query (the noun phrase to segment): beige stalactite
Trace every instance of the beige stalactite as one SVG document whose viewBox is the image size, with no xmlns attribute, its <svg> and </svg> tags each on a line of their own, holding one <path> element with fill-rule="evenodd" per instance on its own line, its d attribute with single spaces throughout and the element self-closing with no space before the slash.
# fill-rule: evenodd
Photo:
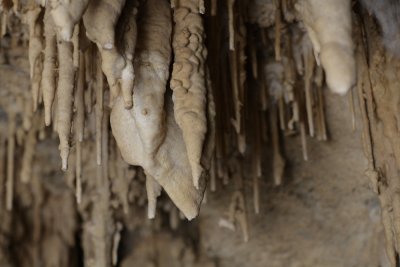
<svg viewBox="0 0 400 267">
<path fill-rule="evenodd" d="M 243 120 L 245 107 L 244 106 L 246 91 L 246 79 L 247 75 L 246 68 L 247 61 L 246 50 L 247 43 L 246 36 L 247 35 L 246 28 L 244 23 L 242 15 L 238 20 L 239 24 L 238 28 L 237 41 L 237 48 L 234 52 L 236 53 L 237 67 L 236 74 L 237 72 L 238 86 L 238 95 L 237 112 L 240 113 L 238 119 L 233 123 L 238 125 L 236 126 L 239 130 L 238 141 L 238 149 L 240 153 L 244 154 L 246 149 L 246 127 L 245 120 Z"/>
<path fill-rule="evenodd" d="M 97 65 L 98 61 L 96 56 L 97 50 L 96 45 L 92 44 L 88 46 L 88 47 L 84 53 L 85 53 L 85 80 L 87 84 L 87 87 L 84 93 L 85 93 L 85 111 L 86 109 L 88 114 L 92 113 L 93 101 L 92 97 L 96 82 Z"/>
<path fill-rule="evenodd" d="M 148 203 L 148 211 L 147 215 L 149 219 L 154 219 L 156 214 L 157 198 L 161 193 L 161 187 L 154 178 L 148 175 L 146 177 L 146 187 Z"/>
<path fill-rule="evenodd" d="M 234 24 L 235 20 L 234 15 L 234 10 L 235 0 L 227 0 L 228 6 L 228 12 L 229 36 L 229 49 L 233 51 L 234 49 L 235 51 L 235 28 Z"/>
<path fill-rule="evenodd" d="M 276 8 L 275 13 L 276 11 L 275 18 L 275 42 L 274 46 L 275 52 L 275 59 L 276 61 L 280 61 L 281 59 L 281 32 L 282 28 L 281 7 L 281 0 L 274 0 Z"/>
<path fill-rule="evenodd" d="M 8 115 L 8 132 L 7 141 L 8 139 L 7 148 L 7 170 L 6 193 L 6 209 L 10 211 L 13 207 L 14 180 L 14 167 L 15 143 L 16 121 L 16 115 L 14 111 L 10 111 Z"/>
<path fill-rule="evenodd" d="M 121 232 L 123 228 L 123 224 L 119 222 L 117 222 L 116 225 L 116 232 L 114 233 L 112 251 L 112 265 L 115 266 L 118 264 L 118 249 L 121 238 Z"/>
<path fill-rule="evenodd" d="M 85 124 L 85 106 L 84 104 L 85 100 L 85 96 L 84 92 L 86 87 L 85 80 L 85 75 L 86 71 L 85 66 L 85 57 L 84 57 L 82 52 L 80 52 L 79 61 L 79 68 L 77 80 L 77 84 L 75 97 L 76 119 L 77 120 L 73 122 L 76 124 L 76 136 L 78 141 L 81 142 L 83 141 L 84 128 Z"/>
<path fill-rule="evenodd" d="M 77 203 L 80 204 L 82 200 L 82 142 L 78 140 L 77 139 L 76 148 L 76 167 L 75 180 L 76 178 L 75 185 L 75 194 Z"/>
<path fill-rule="evenodd" d="M 257 51 L 256 44 L 250 44 L 251 46 L 251 60 L 252 74 L 254 79 L 257 80 L 258 78 L 258 68 Z"/>
<path fill-rule="evenodd" d="M 278 111 L 279 123 L 280 129 L 284 132 L 286 129 L 286 116 L 284 100 L 284 96 L 281 96 L 278 101 Z"/>
<path fill-rule="evenodd" d="M 96 193 L 94 197 L 94 202 L 92 214 L 92 224 L 90 228 L 91 241 L 94 254 L 92 266 L 99 267 L 106 267 L 111 266 L 112 258 L 112 234 L 114 226 L 112 222 L 110 203 L 109 181 L 108 170 L 108 163 L 107 159 L 108 155 L 108 127 L 109 123 L 108 110 L 104 110 L 104 119 L 100 128 L 103 133 L 101 142 L 103 143 L 102 164 L 96 166 Z"/>
<path fill-rule="evenodd" d="M 312 54 L 311 49 L 304 50 L 303 53 L 304 68 L 305 70 L 304 74 L 305 94 L 306 104 L 307 120 L 309 128 L 309 133 L 311 137 L 314 137 L 315 129 L 314 125 L 313 108 L 314 102 L 313 104 L 312 83 L 312 77 L 314 73 L 314 68 L 315 62 Z"/>
<path fill-rule="evenodd" d="M 352 127 L 353 133 L 356 129 L 356 118 L 354 102 L 354 93 L 352 89 L 350 89 L 349 92 L 348 97 L 348 101 L 350 109 L 351 119 L 352 123 Z"/>
<path fill-rule="evenodd" d="M 73 45 L 73 65 L 75 70 L 77 70 L 79 67 L 80 61 L 79 63 L 80 51 L 80 46 L 79 48 L 80 42 L 80 25 L 78 24 L 76 24 L 74 28 L 73 35 L 71 41 Z"/>
<path fill-rule="evenodd" d="M 270 120 L 272 141 L 273 151 L 273 169 L 274 185 L 279 186 L 282 182 L 284 172 L 285 164 L 285 160 L 282 155 L 280 148 L 279 133 L 277 108 L 275 107 L 271 107 L 270 114 Z"/>
<path fill-rule="evenodd" d="M 72 44 L 58 39 L 58 43 L 57 45 L 58 49 L 59 75 L 57 89 L 57 131 L 59 136 L 60 142 L 59 148 L 62 161 L 62 169 L 67 170 L 69 152 L 70 150 L 70 145 L 69 141 L 70 137 L 72 121 L 72 108 L 73 102 L 74 80 L 73 55 L 73 48 Z"/>
<path fill-rule="evenodd" d="M 320 132 L 320 139 L 324 141 L 328 140 L 326 122 L 325 110 L 324 99 L 322 89 L 323 91 L 323 71 L 321 67 L 316 67 L 315 81 L 317 89 L 318 101 L 318 112 L 319 116 Z"/>
<path fill-rule="evenodd" d="M 101 159 L 102 151 L 102 126 L 104 106 L 104 92 L 103 75 L 100 62 L 101 59 L 98 59 L 98 63 L 96 71 L 96 88 L 95 86 L 96 94 L 96 106 L 95 110 L 96 124 L 96 128 L 95 132 L 96 136 L 96 161 L 98 165 L 102 165 L 102 157 Z"/>
<path fill-rule="evenodd" d="M 305 161 L 308 161 L 308 157 L 307 140 L 306 127 L 304 122 L 302 120 L 300 123 L 300 128 L 301 142 L 302 146 L 303 158 Z"/>
<path fill-rule="evenodd" d="M 216 108 L 214 100 L 213 89 L 209 68 L 207 68 L 206 73 L 207 97 L 207 133 L 205 142 L 203 150 L 202 161 L 203 166 L 208 170 L 212 169 L 211 168 L 212 160 L 215 154 L 216 142 L 216 123 L 215 119 L 216 115 Z"/>
<path fill-rule="evenodd" d="M 216 192 L 216 187 L 217 189 L 216 182 L 217 184 L 217 179 L 216 162 L 215 164 L 216 159 L 214 155 L 211 160 L 210 173 L 210 191 L 212 192 Z"/>
<path fill-rule="evenodd" d="M 33 104 L 33 110 L 37 109 L 39 98 L 39 91 L 41 79 L 41 73 L 43 66 L 43 59 L 42 55 L 43 45 L 43 39 L 42 35 L 43 29 L 43 23 L 40 19 L 41 13 L 42 10 L 40 6 L 34 5 L 28 9 L 24 15 L 24 22 L 28 25 L 29 31 L 29 53 L 30 73 L 32 90 Z"/>
<path fill-rule="evenodd" d="M 7 175 L 7 171 L 6 158 L 8 157 L 7 150 L 7 146 L 6 142 L 8 137 L 8 134 L 2 134 L 0 137 L 0 184 L 6 184 Z M 5 200 L 4 197 L 6 193 L 6 188 L 1 188 L 3 189 L 0 189 L 1 196 L 0 201 L 0 206 L 3 210 Z"/>
<path fill-rule="evenodd" d="M 80 51 L 79 60 L 79 65 L 77 81 L 77 85 L 75 95 L 75 102 L 76 115 L 74 121 L 75 136 L 76 148 L 76 158 L 75 156 L 76 164 L 76 174 L 75 172 L 76 180 L 75 186 L 76 190 L 76 199 L 78 204 L 82 203 L 81 202 L 82 196 L 82 180 L 81 182 L 82 174 L 82 145 L 84 132 L 85 116 L 85 108 L 84 104 L 85 98 L 84 92 L 85 86 L 85 58 L 84 54 Z"/>
<path fill-rule="evenodd" d="M 51 122 L 51 116 L 54 97 L 55 93 L 56 83 L 56 70 L 57 54 L 56 35 L 54 27 L 54 23 L 52 18 L 49 13 L 51 9 L 46 8 L 44 19 L 44 36 L 45 40 L 44 55 L 42 76 L 41 87 L 43 98 L 45 114 L 45 122 L 48 127 Z"/>
<path fill-rule="evenodd" d="M 241 113 L 241 109 L 242 105 L 240 97 L 240 86 L 238 76 L 239 69 L 238 66 L 238 55 L 237 51 L 233 50 L 235 51 L 230 51 L 230 68 L 232 88 L 233 93 L 234 111 L 234 118 L 231 118 L 231 122 L 238 136 L 240 136 L 242 123 Z"/>
<path fill-rule="evenodd" d="M 41 86 L 43 97 L 45 122 L 48 127 L 51 122 L 51 110 L 53 103 L 56 85 L 56 71 L 55 71 L 57 59 L 57 55 L 56 34 L 54 28 L 54 24 L 53 19 L 50 15 L 50 9 L 46 7 L 46 11 L 44 17 L 44 35 L 45 41 L 43 65 L 42 78 Z"/>
<path fill-rule="evenodd" d="M 301 0 L 296 4 L 296 8 L 306 26 L 308 34 L 313 44 L 313 48 L 317 58 L 320 58 L 321 63 L 326 73 L 326 80 L 329 87 L 332 91 L 341 94 L 345 94 L 355 83 L 356 70 L 354 57 L 351 24 L 351 0 Z"/>
<path fill-rule="evenodd" d="M 102 141 L 101 139 L 102 145 L 102 167 L 103 183 L 109 183 L 109 123 L 110 111 L 108 107 L 106 107 L 104 111 L 104 118 L 102 121 L 102 125 L 100 130 L 102 131 Z"/>
<path fill-rule="evenodd" d="M 86 28 L 86 33 L 89 39 L 98 45 L 102 61 L 102 69 L 107 79 L 111 92 L 111 102 L 121 93 L 124 100 L 126 108 L 131 108 L 133 103 L 132 96 L 132 90 L 134 78 L 134 72 L 132 62 L 135 48 L 137 31 L 136 26 L 136 9 L 131 1 L 125 4 L 125 0 L 102 0 L 95 3 L 94 1 L 90 2 L 87 10 L 83 17 L 84 24 Z M 125 30 L 122 34 L 123 47 L 120 53 L 117 41 L 117 30 Z M 119 18 L 126 22 L 119 26 L 117 24 Z M 127 10 L 126 14 L 123 13 Z"/>
<path fill-rule="evenodd" d="M 204 45 L 204 31 L 202 18 L 198 12 L 198 0 L 180 0 L 179 5 L 174 8 L 174 23 L 173 48 L 175 57 L 170 85 L 173 91 L 174 113 L 177 123 L 182 130 L 188 157 L 192 171 L 193 181 L 196 188 L 199 188 L 199 180 L 202 174 L 203 169 L 200 163 L 202 152 L 203 144 L 207 130 L 206 107 L 206 101 L 205 60 L 207 51 Z"/>
<path fill-rule="evenodd" d="M 253 180 L 253 204 L 255 213 L 259 215 L 260 209 L 260 180 L 262 176 L 262 154 L 263 148 L 261 137 L 261 123 L 262 117 L 258 106 L 254 106 L 252 119 L 253 117 L 252 127 L 253 131 L 251 140 L 253 149 L 252 162 L 252 169 L 251 173 Z"/>
</svg>

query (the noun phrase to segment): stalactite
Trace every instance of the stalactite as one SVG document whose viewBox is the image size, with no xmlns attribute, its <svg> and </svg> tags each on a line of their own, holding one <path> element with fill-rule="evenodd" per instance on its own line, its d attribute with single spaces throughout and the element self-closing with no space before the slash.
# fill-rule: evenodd
<svg viewBox="0 0 400 267">
<path fill-rule="evenodd" d="M 7 31 L 7 14 L 8 12 L 3 11 L 2 13 L 1 11 L 0 27 L 1 25 L 0 30 L 0 36 L 3 38 L 5 35 Z"/>
<path fill-rule="evenodd" d="M 242 103 L 240 101 L 239 83 L 238 76 L 238 71 L 239 69 L 237 64 L 238 62 L 237 55 L 236 51 L 231 51 L 230 53 L 230 57 L 229 57 L 231 65 L 230 64 L 231 80 L 233 94 L 234 100 L 233 98 L 234 108 L 234 118 L 230 120 L 235 130 L 237 135 L 239 135 L 241 131 L 241 107 Z"/>
<path fill-rule="evenodd" d="M 246 66 L 247 62 L 246 49 L 247 44 L 246 41 L 247 34 L 245 24 L 244 26 L 244 21 L 243 17 L 239 17 L 239 22 L 237 38 L 237 50 L 235 51 L 237 54 L 236 58 L 237 60 L 237 73 L 239 92 L 239 101 L 238 105 L 240 105 L 240 114 L 241 112 L 240 118 L 244 118 L 244 111 L 246 107 L 244 107 L 245 100 L 246 94 L 246 75 L 247 77 Z M 246 125 L 245 120 L 241 119 L 239 121 L 235 121 L 235 123 L 241 124 L 239 128 L 240 129 L 240 133 L 238 137 L 238 144 L 239 152 L 244 153 L 246 149 Z"/>
<path fill-rule="evenodd" d="M 7 146 L 6 142 L 8 137 L 8 133 L 7 135 L 3 133 L 0 136 L 0 184 L 6 184 L 7 178 L 7 165 L 9 164 L 5 164 L 8 156 L 7 152 L 8 152 Z M 4 193 L 5 189 L 1 189 L 0 191 L 2 194 L 1 202 L 0 204 L 1 210 L 3 209 L 5 205 L 3 205 L 5 201 L 4 197 Z"/>
<path fill-rule="evenodd" d="M 350 112 L 352 120 L 352 130 L 355 131 L 356 127 L 356 117 L 354 103 L 354 94 L 352 88 L 349 92 L 348 96 L 348 100 L 350 108 Z"/>
<path fill-rule="evenodd" d="M 45 42 L 44 53 L 43 68 L 41 86 L 42 91 L 43 95 L 44 108 L 45 112 L 45 122 L 48 127 L 51 122 L 51 112 L 55 93 L 56 77 L 55 67 L 56 65 L 57 55 L 56 36 L 54 28 L 54 23 L 49 13 L 51 9 L 46 8 L 44 19 L 44 34 Z"/>
<path fill-rule="evenodd" d="M 80 54 L 80 47 L 79 45 L 81 32 L 80 34 L 80 25 L 78 24 L 76 25 L 75 25 L 71 42 L 72 42 L 73 46 L 73 65 L 75 70 L 77 70 L 78 69 L 80 64 L 79 60 Z"/>
<path fill-rule="evenodd" d="M 318 0 L 302 0 L 297 3 L 296 8 L 299 12 L 306 26 L 308 33 L 313 44 L 313 48 L 317 58 L 317 62 L 319 62 L 319 56 L 322 65 L 326 73 L 326 77 L 327 83 L 331 90 L 340 94 L 345 94 L 355 84 L 355 62 L 353 54 L 353 43 L 351 37 L 351 1 L 347 0 L 328 0 L 321 2 Z"/>
<path fill-rule="evenodd" d="M 324 101 L 322 90 L 323 82 L 323 74 L 322 69 L 321 67 L 317 67 L 316 71 L 315 84 L 316 82 L 317 95 L 318 101 L 317 99 L 318 107 L 318 113 L 317 111 L 319 122 L 319 128 L 320 126 L 319 132 L 320 140 L 326 141 L 328 139 L 327 135 L 326 120 L 325 112 Z"/>
<path fill-rule="evenodd" d="M 233 51 L 234 49 L 235 51 L 235 36 L 234 17 L 234 10 L 235 0 L 227 0 L 228 5 L 229 29 L 229 49 Z"/>
<path fill-rule="evenodd" d="M 85 58 L 82 53 L 79 57 L 79 72 L 78 74 L 75 98 L 76 118 L 75 124 L 76 124 L 75 132 L 77 140 L 77 141 L 82 142 L 83 140 L 85 120 L 85 104 L 84 106 L 85 98 L 84 90 L 85 88 L 85 72 L 86 74 L 85 65 Z"/>
<path fill-rule="evenodd" d="M 75 191 L 76 199 L 77 203 L 80 204 L 82 199 L 82 146 L 81 141 L 77 140 L 76 147 L 76 172 L 75 176 L 76 181 L 75 183 L 76 193 Z"/>
<path fill-rule="evenodd" d="M 86 74 L 85 65 L 85 59 L 84 54 L 80 51 L 79 60 L 79 68 L 77 80 L 77 84 L 75 94 L 75 98 L 74 105 L 75 103 L 76 114 L 74 122 L 75 135 L 76 149 L 76 157 L 75 155 L 76 163 L 76 181 L 75 185 L 76 189 L 76 198 L 78 205 L 81 201 L 82 195 L 82 183 L 81 179 L 82 175 L 82 145 L 84 132 L 85 116 L 85 108 L 84 104 L 85 100 L 84 90 L 85 84 L 85 72 Z"/>
<path fill-rule="evenodd" d="M 278 121 L 277 116 L 278 116 L 277 112 L 276 107 L 272 107 L 272 110 L 270 110 L 270 120 L 272 141 L 273 151 L 273 171 L 274 183 L 276 186 L 281 185 L 282 182 L 285 165 L 285 161 L 281 153 L 280 146 L 279 134 Z"/>
<path fill-rule="evenodd" d="M 303 52 L 304 70 L 305 95 L 306 103 L 307 120 L 309 128 L 309 133 L 311 137 L 314 137 L 315 131 L 314 124 L 313 107 L 312 90 L 311 85 L 312 87 L 312 78 L 314 70 L 314 60 L 310 47 L 306 47 L 303 49 L 307 50 Z"/>
<path fill-rule="evenodd" d="M 102 159 L 101 158 L 102 165 L 97 165 L 96 170 L 96 192 L 92 216 L 93 221 L 90 230 L 92 240 L 91 240 L 94 250 L 93 266 L 105 267 L 111 265 L 112 232 L 109 231 L 113 228 L 110 211 L 110 206 L 109 180 L 107 168 L 107 159 L 103 157 L 108 153 L 108 123 L 108 113 L 106 110 L 105 114 L 105 118 L 102 122 L 100 129 L 103 133 L 101 142 L 103 143 L 103 153 L 101 153 Z"/>
<path fill-rule="evenodd" d="M 146 187 L 148 202 L 148 218 L 151 219 L 155 218 L 156 212 L 157 197 L 161 194 L 161 187 L 154 178 L 148 175 L 146 177 Z"/>
<path fill-rule="evenodd" d="M 36 111 L 37 109 L 39 98 L 39 91 L 41 79 L 42 61 L 42 51 L 43 47 L 42 40 L 42 22 L 40 19 L 42 9 L 38 6 L 34 6 L 27 10 L 25 16 L 25 20 L 29 27 L 29 52 L 30 74 L 32 86 L 33 110 Z"/>
<path fill-rule="evenodd" d="M 101 62 L 98 62 L 97 68 L 96 71 L 96 106 L 95 110 L 96 122 L 96 128 L 95 132 L 96 136 L 96 161 L 98 165 L 102 165 L 102 129 L 101 131 L 102 126 L 104 106 L 104 94 L 103 73 L 101 67 Z"/>
<path fill-rule="evenodd" d="M 199 180 L 202 174 L 203 169 L 200 163 L 203 145 L 207 128 L 205 111 L 206 107 L 205 61 L 207 51 L 204 45 L 204 31 L 202 19 L 198 11 L 196 0 L 180 0 L 174 11 L 174 23 L 173 48 L 175 55 L 170 86 L 173 91 L 174 113 L 177 123 L 182 130 L 190 165 L 192 170 L 193 182 L 196 188 L 199 188 Z M 192 127 L 195 123 L 196 127 Z"/>
<path fill-rule="evenodd" d="M 72 56 L 73 50 L 72 44 L 59 40 L 57 45 L 59 57 L 58 56 L 59 66 L 59 75 L 57 89 L 57 131 L 59 135 L 60 143 L 59 148 L 62 161 L 62 169 L 65 170 L 67 169 L 68 160 L 70 148 L 70 141 L 69 143 L 71 129 L 72 119 L 73 92 L 74 88 L 74 77 L 73 60 Z"/>
<path fill-rule="evenodd" d="M 275 42 L 274 46 L 275 52 L 275 59 L 276 61 L 280 61 L 281 59 L 281 32 L 282 28 L 281 17 L 281 1 L 279 0 L 274 0 L 276 6 L 275 23 Z"/>
<path fill-rule="evenodd" d="M 134 77 L 132 64 L 131 60 L 134 52 L 136 39 L 136 32 L 134 8 L 128 8 L 125 4 L 125 0 L 103 0 L 98 3 L 90 2 L 88 8 L 83 17 L 87 35 L 90 40 L 97 44 L 102 60 L 101 67 L 107 79 L 111 92 L 111 101 L 122 91 L 122 95 L 125 102 L 125 108 L 132 108 L 132 98 L 131 94 Z M 119 52 L 118 42 L 116 44 L 117 36 L 116 28 L 119 16 L 124 17 L 123 9 L 134 11 L 126 16 L 128 23 L 125 35 L 126 35 L 128 42 L 123 39 L 127 44 L 122 53 Z M 102 19 L 106 16 L 110 18 L 106 20 Z M 111 7 L 112 12 L 108 13 Z"/>
<path fill-rule="evenodd" d="M 112 265 L 115 266 L 117 265 L 118 261 L 118 248 L 121 238 L 121 233 L 123 226 L 119 221 L 117 224 L 116 222 L 116 231 L 114 234 L 113 240 L 112 255 Z"/>
<path fill-rule="evenodd" d="M 102 151 L 101 149 L 102 155 L 102 170 L 103 180 L 109 180 L 109 117 L 110 111 L 107 107 L 104 112 L 104 118 L 102 121 L 101 129 L 102 133 L 102 141 L 101 139 L 102 145 Z M 107 190 L 108 192 L 108 187 Z"/>
<path fill-rule="evenodd" d="M 303 158 L 305 161 L 308 161 L 308 150 L 307 146 L 306 131 L 306 127 L 304 122 L 300 122 L 300 126 L 301 142 L 302 146 Z"/>
<path fill-rule="evenodd" d="M 16 120 L 16 115 L 14 111 L 10 111 L 8 115 L 8 130 L 7 141 L 8 139 L 7 148 L 7 170 L 6 193 L 6 209 L 10 211 L 12 210 L 13 206 L 14 183 L 14 171 L 15 165 L 14 167 L 15 144 Z"/>
</svg>

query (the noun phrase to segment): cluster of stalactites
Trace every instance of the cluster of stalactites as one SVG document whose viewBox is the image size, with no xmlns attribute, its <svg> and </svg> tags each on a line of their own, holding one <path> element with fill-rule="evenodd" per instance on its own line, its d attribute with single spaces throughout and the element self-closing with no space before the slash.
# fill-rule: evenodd
<svg viewBox="0 0 400 267">
<path fill-rule="evenodd" d="M 75 144 L 76 194 L 78 203 L 82 202 L 82 155 L 85 142 L 89 142 L 88 128 L 93 128 L 96 162 L 100 166 L 108 166 L 108 154 L 112 150 L 105 139 L 111 130 L 125 163 L 143 167 L 146 177 L 146 187 L 148 202 L 148 218 L 154 217 L 162 187 L 187 218 L 194 218 L 198 213 L 205 189 L 205 177 L 210 167 L 210 189 L 215 192 L 219 176 L 224 184 L 235 180 L 236 189 L 231 202 L 228 219 L 221 219 L 221 224 L 234 230 L 236 224 L 242 228 L 244 239 L 248 239 L 243 182 L 247 175 L 253 178 L 253 197 L 255 214 L 260 212 L 259 185 L 263 173 L 265 142 L 271 144 L 274 185 L 282 184 L 285 166 L 281 138 L 298 133 L 301 135 L 304 159 L 308 159 L 306 135 L 323 140 L 327 139 L 323 96 L 324 70 L 327 84 L 332 91 L 344 94 L 354 85 L 355 68 L 351 36 L 350 1 L 321 1 L 305 0 L 259 1 L 229 0 L 225 1 L 173 0 L 126 1 L 122 0 L 60 0 L 32 1 L 3 1 L 2 34 L 7 31 L 5 15 L 14 12 L 27 24 L 29 39 L 29 59 L 33 110 L 43 110 L 45 125 L 51 125 L 58 134 L 62 169 L 67 169 L 71 150 L 71 144 Z M 13 158 L 15 127 L 9 123 L 9 159 Z M 206 50 L 204 18 L 206 11 L 211 25 L 207 37 L 209 46 Z M 24 158 L 28 162 L 33 156 L 32 147 L 36 141 L 29 141 Z M 250 161 L 251 171 L 245 172 L 245 161 Z M 13 174 L 11 170 L 8 177 L 11 192 Z M 223 35 L 224 30 L 229 37 L 225 45 Z M 35 134 L 31 133 L 26 140 L 35 140 Z M 12 193 L 8 193 L 8 202 L 12 204 Z M 23 177 L 29 177 L 29 171 L 24 170 Z M 220 53 L 220 47 L 226 48 L 227 53 Z M 216 141 L 216 148 L 214 153 L 214 134 Z M 123 200 L 126 211 L 127 199 Z M 249 68 L 252 75 L 246 75 Z M 209 3 L 209 11 L 204 8 Z M 259 26 L 255 31 L 254 24 Z"/>
<path fill-rule="evenodd" d="M 210 84 L 206 79 L 204 32 L 202 16 L 205 4 L 201 1 L 182 1 L 171 3 L 166 0 L 129 1 L 119 0 L 84 1 L 73 0 L 69 1 L 56 0 L 37 2 L 33 1 L 2 4 L 2 34 L 10 31 L 7 19 L 18 17 L 27 26 L 29 43 L 29 59 L 31 86 L 31 97 L 19 107 L 29 104 L 24 119 L 23 142 L 18 142 L 19 127 L 16 117 L 20 110 L 9 112 L 7 156 L 7 208 L 11 211 L 15 192 L 14 176 L 20 175 L 23 182 L 30 182 L 38 137 L 45 137 L 50 125 L 58 135 L 62 169 L 66 172 L 67 184 L 75 187 L 79 213 L 84 218 L 82 235 L 86 266 L 110 266 L 111 262 L 116 263 L 121 223 L 116 223 L 113 215 L 120 205 L 124 213 L 128 213 L 134 198 L 143 199 L 147 191 L 148 217 L 154 218 L 157 205 L 156 200 L 163 188 L 187 219 L 192 219 L 197 215 L 205 188 L 205 178 L 213 145 L 213 130 L 214 106 Z M 145 190 L 133 189 L 132 185 L 135 175 L 123 161 L 143 168 L 146 182 L 137 184 Z M 23 168 L 21 172 L 14 172 L 16 146 L 23 146 Z M 168 207 L 173 222 L 179 217 L 178 209 Z M 96 164 L 94 168 L 89 158 L 95 158 Z M 57 252 L 53 259 L 61 261 Z M 175 87 L 183 85 L 184 91 Z"/>
<path fill-rule="evenodd" d="M 46 127 L 53 123 L 53 128 L 58 135 L 62 169 L 67 170 L 73 142 L 80 155 L 90 112 L 93 105 L 95 113 L 95 128 L 96 160 L 98 165 L 107 164 L 102 161 L 102 121 L 106 120 L 104 102 L 108 101 L 111 112 L 111 128 L 125 161 L 130 164 L 143 167 L 148 178 L 147 187 L 149 202 L 149 217 L 154 217 L 156 199 L 162 187 L 189 220 L 197 215 L 205 187 L 205 178 L 213 141 L 212 121 L 214 116 L 212 93 L 206 75 L 203 19 L 201 15 L 205 12 L 204 2 L 195 0 L 167 1 L 128 1 L 122 0 L 80 1 L 76 0 L 68 1 L 61 0 L 33 1 L 3 1 L 3 13 L 15 13 L 28 26 L 29 42 L 29 58 L 33 112 L 38 111 L 43 106 Z M 77 181 L 77 201 L 81 201 L 82 187 Z M 81 162 L 77 166 L 77 179 L 81 176 Z"/>
<path fill-rule="evenodd" d="M 285 161 L 281 139 L 300 133 L 304 159 L 308 161 L 307 136 L 314 137 L 320 140 L 327 140 L 323 87 L 325 80 L 330 90 L 341 95 L 347 93 L 355 84 L 355 67 L 351 34 L 351 12 L 350 1 L 271 0 L 253 1 L 228 0 L 211 6 L 213 17 L 208 25 L 212 31 L 208 38 L 210 43 L 209 50 L 210 74 L 215 89 L 216 115 L 216 152 L 211 166 L 210 189 L 215 192 L 220 177 L 222 185 L 232 180 L 236 189 L 232 196 L 227 218 L 223 217 L 220 221 L 221 226 L 231 229 L 238 227 L 242 229 L 244 240 L 248 238 L 247 212 L 244 203 L 246 179 L 250 178 L 252 182 L 254 211 L 257 215 L 260 211 L 260 179 L 264 174 L 266 144 L 270 144 L 273 183 L 277 186 L 282 184 L 284 179 Z M 229 36 L 226 45 L 221 39 L 222 32 Z M 221 55 L 221 47 L 230 52 Z M 352 92 L 349 96 L 352 104 Z"/>
</svg>

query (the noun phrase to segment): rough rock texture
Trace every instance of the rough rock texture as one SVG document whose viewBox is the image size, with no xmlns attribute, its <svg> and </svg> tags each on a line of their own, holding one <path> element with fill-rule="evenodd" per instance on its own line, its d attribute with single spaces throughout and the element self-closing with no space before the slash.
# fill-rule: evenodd
<svg viewBox="0 0 400 267">
<path fill-rule="evenodd" d="M 383 32 L 383 41 L 386 46 L 391 53 L 397 56 L 400 56 L 400 32 L 399 28 L 400 24 L 400 2 L 393 0 L 384 0 L 380 1 L 368 0 L 363 0 L 361 1 L 369 11 L 372 14 L 376 17 Z"/>
</svg>

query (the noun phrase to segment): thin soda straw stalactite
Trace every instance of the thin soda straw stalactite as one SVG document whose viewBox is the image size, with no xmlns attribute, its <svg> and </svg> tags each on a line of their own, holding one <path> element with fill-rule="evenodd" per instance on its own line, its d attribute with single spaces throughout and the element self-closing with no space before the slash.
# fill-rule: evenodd
<svg viewBox="0 0 400 267">
<path fill-rule="evenodd" d="M 7 146 L 7 170 L 6 193 L 6 209 L 10 211 L 13 209 L 14 186 L 14 168 L 15 144 L 16 122 L 16 115 L 14 111 L 10 111 L 8 115 L 8 134 L 7 141 L 8 139 Z"/>
</svg>

